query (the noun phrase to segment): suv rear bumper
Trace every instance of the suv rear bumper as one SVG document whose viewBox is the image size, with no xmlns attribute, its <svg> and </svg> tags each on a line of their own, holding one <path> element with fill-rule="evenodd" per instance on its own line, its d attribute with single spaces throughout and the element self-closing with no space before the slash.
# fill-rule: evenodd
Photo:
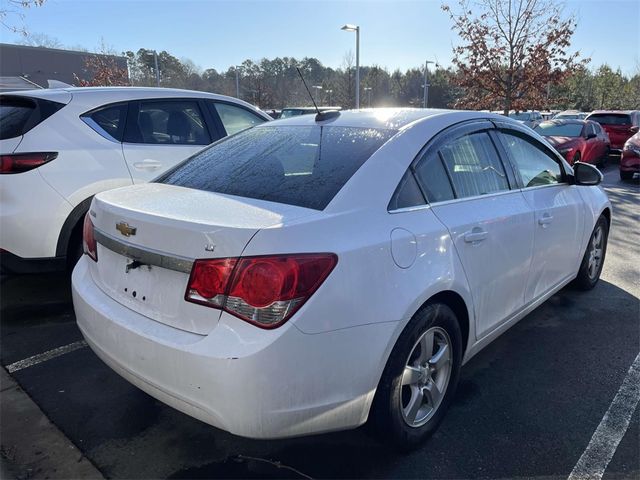
<svg viewBox="0 0 640 480">
<path fill-rule="evenodd" d="M 4 274 L 21 274 L 40 273 L 60 271 L 66 269 L 66 257 L 34 258 L 22 258 L 8 251 L 0 250 L 0 272 Z"/>
</svg>

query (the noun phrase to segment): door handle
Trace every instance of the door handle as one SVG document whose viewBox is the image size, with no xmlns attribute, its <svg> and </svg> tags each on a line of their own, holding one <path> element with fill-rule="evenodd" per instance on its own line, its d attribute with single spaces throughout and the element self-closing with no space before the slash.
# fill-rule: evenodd
<svg viewBox="0 0 640 480">
<path fill-rule="evenodd" d="M 161 168 L 162 164 L 162 163 L 154 160 L 148 159 L 146 159 L 140 162 L 134 162 L 133 166 L 137 169 L 142 170 L 155 170 Z"/>
<path fill-rule="evenodd" d="M 545 228 L 550 224 L 551 224 L 553 220 L 553 216 L 547 213 L 544 213 L 538 220 L 538 224 L 544 228 Z"/>
<path fill-rule="evenodd" d="M 476 244 L 484 240 L 488 237 L 488 232 L 477 227 L 476 227 L 469 231 L 464 234 L 464 241 L 468 243 Z"/>
</svg>

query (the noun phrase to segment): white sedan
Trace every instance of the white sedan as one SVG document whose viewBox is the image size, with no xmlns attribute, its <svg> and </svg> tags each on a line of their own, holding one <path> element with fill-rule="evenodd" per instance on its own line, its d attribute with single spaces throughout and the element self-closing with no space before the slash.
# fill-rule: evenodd
<svg viewBox="0 0 640 480">
<path fill-rule="evenodd" d="M 540 136 L 507 117 L 479 112 L 392 109 L 323 113 L 267 123 L 224 139 L 173 168 L 153 183 L 112 190 L 95 196 L 84 226 L 85 254 L 73 272 L 73 299 L 79 327 L 96 354 L 127 380 L 170 406 L 236 435 L 258 438 L 289 437 L 356 427 L 370 419 L 387 439 L 409 449 L 434 431 L 452 400 L 462 365 L 490 342 L 572 280 L 586 290 L 596 285 L 603 265 L 612 207 L 599 185 L 602 177 L 596 167 L 578 162 L 572 169 Z"/>
</svg>

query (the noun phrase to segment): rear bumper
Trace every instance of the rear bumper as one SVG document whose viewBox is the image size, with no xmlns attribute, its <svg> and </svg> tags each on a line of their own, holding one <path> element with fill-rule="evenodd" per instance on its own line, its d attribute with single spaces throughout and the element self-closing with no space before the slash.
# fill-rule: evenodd
<svg viewBox="0 0 640 480">
<path fill-rule="evenodd" d="M 73 300 L 78 324 L 87 342 L 100 358 L 128 381 L 166 404 L 214 426 L 238 435 L 253 438 L 282 438 L 352 428 L 365 423 L 381 370 L 381 358 L 393 334 L 395 323 L 376 324 L 313 335 L 304 334 L 290 322 L 275 330 L 262 330 L 224 313 L 219 324 L 207 335 L 200 335 L 173 328 L 145 317 L 116 302 L 100 290 L 91 277 L 87 258 L 83 256 L 73 272 Z"/>
<path fill-rule="evenodd" d="M 22 258 L 10 252 L 4 251 L 0 251 L 0 273 L 17 274 L 42 273 L 60 271 L 64 270 L 66 266 L 66 257 L 36 258 Z"/>
</svg>

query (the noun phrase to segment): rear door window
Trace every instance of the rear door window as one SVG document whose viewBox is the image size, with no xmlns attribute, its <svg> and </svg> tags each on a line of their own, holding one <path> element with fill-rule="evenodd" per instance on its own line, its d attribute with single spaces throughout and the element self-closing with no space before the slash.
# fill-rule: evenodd
<svg viewBox="0 0 640 480">
<path fill-rule="evenodd" d="M 133 110 L 126 128 L 125 141 L 129 143 L 186 145 L 208 145 L 211 141 L 198 101 L 194 100 L 153 100 L 149 101 L 140 101 L 131 107 Z"/>
<path fill-rule="evenodd" d="M 123 140 L 125 122 L 127 111 L 127 103 L 120 103 L 102 107 L 81 116 L 84 122 L 86 123 L 99 134 L 108 139 L 119 142 Z"/>
<path fill-rule="evenodd" d="M 219 102 L 212 102 L 227 134 L 228 135 L 232 135 L 240 131 L 265 122 L 265 119 L 241 107 Z"/>
<path fill-rule="evenodd" d="M 265 126 L 247 130 L 222 140 L 187 160 L 159 178 L 158 182 L 213 192 L 258 199 L 322 210 L 366 160 L 394 134 L 396 130 L 324 126 Z"/>
<path fill-rule="evenodd" d="M 65 105 L 60 103 L 36 98 L 2 95 L 0 98 L 0 140 L 9 139 L 23 135 L 64 106 Z"/>
<path fill-rule="evenodd" d="M 630 115 L 626 114 L 593 114 L 588 117 L 588 119 L 605 125 L 629 125 L 632 123 Z"/>
</svg>

